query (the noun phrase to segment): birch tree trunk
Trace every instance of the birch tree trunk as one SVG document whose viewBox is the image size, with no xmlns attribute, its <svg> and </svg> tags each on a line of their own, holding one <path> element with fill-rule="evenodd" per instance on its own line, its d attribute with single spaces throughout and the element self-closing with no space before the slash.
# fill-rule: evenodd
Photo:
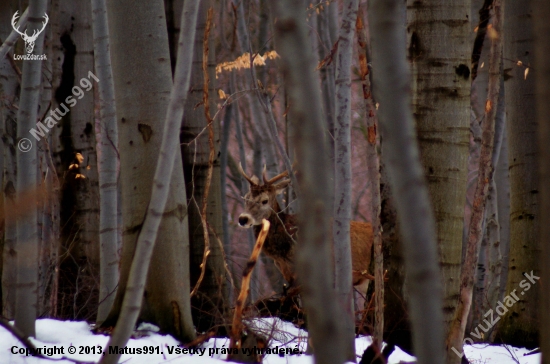
<svg viewBox="0 0 550 364">
<path fill-rule="evenodd" d="M 17 91 L 19 87 L 18 75 L 7 57 L 3 56 L 0 60 L 0 120 L 2 131 L 1 137 L 3 162 L 1 171 L 2 177 L 1 193 L 3 203 L 0 207 L 4 210 L 2 265 L 2 316 L 9 319 L 13 319 L 15 311 L 15 297 L 17 258 L 15 254 L 16 234 L 16 220 L 14 215 L 8 212 L 15 211 L 16 203 L 15 199 L 16 175 L 17 131 L 16 114 L 17 110 L 14 106 L 18 103 L 18 95 Z M 14 11 L 14 1 L 5 1 L 0 3 L 0 38 L 4 41 L 13 30 L 10 21 Z M 21 24 L 20 29 L 25 29 L 21 21 L 17 24 Z"/>
<path fill-rule="evenodd" d="M 78 245 L 78 258 L 79 263 L 81 292 L 76 292 L 82 305 L 91 297 L 94 297 L 94 304 L 87 308 L 88 312 L 84 317 L 95 316 L 98 294 L 99 256 L 99 185 L 97 164 L 96 143 L 94 129 L 94 101 L 93 92 L 85 92 L 83 96 L 71 110 L 70 123 L 70 128 L 73 152 L 81 154 L 84 159 L 79 165 L 79 173 L 86 178 L 75 178 L 75 175 L 68 174 L 69 179 L 73 178 L 74 193 L 75 203 L 74 218 L 71 222 L 75 227 Z M 74 6 L 72 14 L 73 20 L 72 36 L 76 49 L 74 60 L 74 86 L 82 87 L 80 82 L 81 78 L 87 78 L 91 83 L 95 81 L 88 76 L 89 72 L 94 70 L 94 55 L 92 25 L 92 10 L 90 1 L 77 1 L 70 5 Z"/>
<path fill-rule="evenodd" d="M 38 247 L 37 210 L 35 206 L 25 206 L 25 211 L 17 218 L 17 242 L 15 246 L 15 253 L 17 257 L 17 281 L 16 296 L 15 325 L 25 336 L 35 336 L 35 320 L 37 316 L 37 287 L 38 269 L 37 265 Z M 17 153 L 17 181 L 16 196 L 17 206 L 24 206 L 24 195 L 30 193 L 35 194 L 37 189 L 37 148 L 32 148 L 26 152 L 21 149 L 22 138 L 26 138 L 26 143 L 31 143 L 29 139 L 29 129 L 36 127 L 41 79 L 42 61 L 37 60 L 23 62 L 20 100 L 17 115 L 17 132 L 19 149 Z M 39 0 L 29 3 L 29 18 L 27 28 L 29 32 L 42 29 L 47 7 L 47 0 Z M 39 55 L 43 53 L 44 32 L 38 36 L 32 54 Z"/>
<path fill-rule="evenodd" d="M 96 321 L 100 323 L 106 318 L 113 304 L 118 283 L 118 250 L 117 243 L 120 232 L 117 221 L 118 181 L 118 131 L 116 123 L 116 113 L 113 77 L 111 68 L 106 0 L 92 0 L 92 13 L 94 45 L 95 67 L 96 75 L 101 82 L 98 82 L 100 110 L 100 138 L 98 150 L 98 161 L 100 205 L 99 240 L 100 268 L 99 307 Z"/>
<path fill-rule="evenodd" d="M 166 113 L 169 101 L 167 96 L 171 90 L 172 78 L 164 9 L 162 1 L 129 1 L 107 2 L 107 12 L 112 51 L 111 55 L 119 136 L 123 219 L 123 244 L 121 261 L 120 280 L 114 304 L 108 317 L 103 323 L 103 327 L 114 326 L 119 316 L 126 290 L 139 232 L 143 229 L 143 220 L 150 202 L 152 186 Z M 192 337 L 189 314 L 189 291 L 188 240 L 186 199 L 180 152 L 175 154 L 175 161 L 171 176 L 164 175 L 165 182 L 170 181 L 168 200 L 162 216 L 148 273 L 140 319 L 158 325 L 162 331 L 173 335 L 180 340 L 187 341 Z M 178 277 L 178 279 L 167 279 L 167 277 Z"/>
<path fill-rule="evenodd" d="M 405 55 L 405 35 L 400 17 L 395 14 L 402 14 L 404 3 L 399 0 L 371 0 L 369 15 L 369 26 L 371 34 L 375 98 L 380 104 L 378 117 L 384 142 L 382 156 L 385 160 L 395 198 L 401 234 L 403 238 L 405 258 L 405 267 L 408 279 L 409 307 L 413 330 L 413 346 L 419 363 L 444 363 L 441 291 L 441 282 L 437 265 L 437 257 L 435 223 L 432 211 L 430 207 L 428 191 L 422 171 L 410 104 L 409 93 L 409 73 Z"/>
<path fill-rule="evenodd" d="M 541 364 L 550 364 L 550 245 L 548 241 L 550 234 L 550 151 L 550 108 L 548 101 L 550 97 L 550 38 L 543 35 L 550 34 L 550 2 L 538 0 L 534 2 L 533 8 L 535 43 L 535 67 L 537 71 L 536 86 L 536 93 L 538 129 L 537 131 L 539 147 L 538 151 L 540 198 L 540 209 L 539 242 L 542 250 L 540 256 L 541 278 L 539 283 L 540 301 L 539 310 L 540 318 L 539 322 L 542 357 Z"/>
<path fill-rule="evenodd" d="M 539 202 L 537 168 L 537 149 L 536 138 L 537 124 L 535 112 L 535 74 L 525 72 L 534 61 L 534 34 L 532 30 L 533 1 L 518 2 L 505 0 L 504 40 L 504 67 L 507 78 L 505 82 L 507 122 L 509 147 L 509 163 L 511 190 L 509 274 L 507 284 L 507 295 L 515 290 L 522 293 L 521 298 L 504 316 L 501 323 L 498 336 L 506 343 L 521 346 L 533 347 L 538 345 L 538 314 L 540 287 L 529 290 L 520 283 L 526 279 L 524 273 L 540 276 L 539 258 L 541 253 L 541 247 L 536 239 L 539 228 Z M 541 282 L 530 280 L 529 284 L 537 285 Z"/>
<path fill-rule="evenodd" d="M 184 107 L 190 82 L 190 72 L 192 67 L 193 51 L 193 42 L 199 5 L 197 2 L 187 1 L 182 12 L 181 28 L 175 73 L 174 82 L 171 92 L 158 159 L 154 176 L 154 181 L 150 200 L 142 229 L 139 233 L 135 256 L 132 263 L 120 319 L 107 346 L 108 347 L 117 346 L 124 347 L 128 341 L 138 318 L 143 300 L 144 289 L 155 244 L 161 222 L 170 193 L 170 185 L 165 183 L 166 178 L 173 173 L 179 150 L 179 137 L 178 132 L 184 112 Z M 178 312 L 183 315 L 184 332 L 183 336 L 189 341 L 194 338 L 194 329 L 192 323 L 189 306 L 187 305 L 184 312 Z M 120 358 L 120 354 L 103 356 L 101 363 L 117 363 Z M 184 44 L 191 44 L 190 49 L 184 48 Z M 183 318 L 175 316 L 175 320 L 179 321 Z M 177 173 L 181 174 L 182 170 L 178 168 Z M 181 322 L 175 324 L 179 326 Z"/>
<path fill-rule="evenodd" d="M 340 318 L 344 327 L 344 339 L 345 349 L 348 360 L 355 360 L 353 305 L 353 290 L 351 270 L 351 252 L 350 233 L 351 211 L 351 182 L 352 178 L 351 161 L 351 104 L 352 100 L 351 89 L 351 72 L 353 49 L 353 44 L 358 7 L 358 0 L 345 0 L 343 9 L 342 22 L 340 29 L 338 41 L 338 49 L 336 57 L 335 100 L 334 145 L 335 150 L 334 171 L 334 214 L 333 231 L 334 251 L 336 292 L 339 302 L 342 306 Z"/>
<path fill-rule="evenodd" d="M 347 360 L 349 343 L 346 344 L 345 327 L 339 318 L 340 307 L 334 299 L 333 278 L 328 232 L 327 206 L 324 202 L 329 181 L 327 168 L 326 147 L 323 129 L 319 121 L 322 117 L 321 97 L 317 79 L 314 74 L 313 57 L 307 34 L 305 19 L 306 4 L 302 1 L 298 2 L 288 0 L 273 2 L 273 10 L 278 20 L 275 24 L 277 48 L 282 60 L 283 71 L 287 77 L 291 102 L 294 106 L 293 114 L 295 129 L 295 152 L 301 168 L 298 190 L 301 199 L 298 208 L 298 217 L 300 233 L 300 241 L 297 252 L 296 263 L 298 278 L 302 287 L 302 297 L 308 316 L 308 325 L 316 363 L 322 364 L 326 363 L 339 364 Z"/>
<path fill-rule="evenodd" d="M 413 113 L 415 117 L 422 161 L 437 224 L 438 248 L 443 286 L 444 316 L 447 331 L 456 306 L 459 289 L 459 282 L 462 246 L 463 206 L 465 200 L 470 114 L 470 56 L 472 48 L 470 37 L 470 0 L 452 1 L 432 0 L 420 2 L 408 0 L 407 5 L 408 36 L 409 40 L 408 52 L 409 60 L 412 64 L 413 80 Z"/>
</svg>

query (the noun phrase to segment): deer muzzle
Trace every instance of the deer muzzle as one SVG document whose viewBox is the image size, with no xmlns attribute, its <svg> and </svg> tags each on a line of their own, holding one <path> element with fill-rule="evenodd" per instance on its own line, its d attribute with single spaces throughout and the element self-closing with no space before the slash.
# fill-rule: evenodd
<svg viewBox="0 0 550 364">
<path fill-rule="evenodd" d="M 250 215 L 246 213 L 242 213 L 239 217 L 238 220 L 239 226 L 243 227 L 244 228 L 250 228 L 253 224 L 253 219 Z"/>
</svg>

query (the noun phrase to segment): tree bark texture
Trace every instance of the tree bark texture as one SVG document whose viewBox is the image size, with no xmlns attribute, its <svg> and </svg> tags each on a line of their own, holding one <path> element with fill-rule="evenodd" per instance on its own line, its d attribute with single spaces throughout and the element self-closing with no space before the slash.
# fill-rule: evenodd
<svg viewBox="0 0 550 364">
<path fill-rule="evenodd" d="M 195 36 L 193 67 L 191 73 L 190 95 L 187 99 L 180 139 L 182 143 L 183 162 L 188 200 L 191 268 L 191 286 L 195 287 L 201 273 L 201 266 L 205 252 L 205 235 L 201 216 L 204 195 L 208 194 L 206 218 L 210 251 L 206 261 L 205 273 L 197 292 L 192 298 L 193 316 L 197 330 L 204 331 L 222 323 L 226 312 L 227 299 L 225 286 L 226 282 L 225 262 L 220 238 L 223 230 L 222 224 L 219 143 L 219 119 L 208 120 L 205 114 L 205 107 L 208 107 L 210 116 L 215 115 L 215 101 L 217 97 L 215 90 L 215 59 L 212 33 L 209 38 L 209 49 L 207 63 L 209 82 L 207 87 L 209 104 L 204 106 L 204 94 L 203 49 L 208 10 L 212 1 L 203 0 L 200 5 Z M 213 128 L 213 138 L 214 158 L 211 166 L 209 161 L 211 149 L 207 127 L 210 121 Z M 210 167 L 212 172 L 209 190 L 206 183 Z"/>
<path fill-rule="evenodd" d="M 507 295 L 516 290 L 522 293 L 521 298 L 502 319 L 498 335 L 503 342 L 519 346 L 533 347 L 538 345 L 538 337 L 539 323 L 538 318 L 540 287 L 528 291 L 519 284 L 527 278 L 523 274 L 533 272 L 535 276 L 540 276 L 539 259 L 542 251 L 536 236 L 539 230 L 539 197 L 537 158 L 537 123 L 535 111 L 535 82 L 536 74 L 530 67 L 534 61 L 534 34 L 532 30 L 533 1 L 505 1 L 504 38 L 504 54 L 503 58 L 506 93 L 506 106 L 509 150 L 510 192 L 510 240 L 509 269 L 507 285 Z"/>
<path fill-rule="evenodd" d="M 1 137 L 3 162 L 1 171 L 2 177 L 2 203 L 1 207 L 4 212 L 3 230 L 2 273 L 2 316 L 10 320 L 14 318 L 15 308 L 15 298 L 17 258 L 15 249 L 16 239 L 16 220 L 14 215 L 6 212 L 15 210 L 16 202 L 15 197 L 16 180 L 17 128 L 16 115 L 17 111 L 14 107 L 18 102 L 19 96 L 17 92 L 20 83 L 16 72 L 9 60 L 5 56 L 0 59 L 0 120 L 2 131 Z M 0 38 L 4 41 L 13 30 L 10 20 L 13 14 L 13 2 L 5 1 L 0 4 Z M 20 18 L 19 23 L 24 30 L 24 26 Z M 6 46 L 5 52 L 9 51 Z"/>
<path fill-rule="evenodd" d="M 16 199 L 18 208 L 24 208 L 25 212 L 19 216 L 16 223 L 17 229 L 17 241 L 15 245 L 15 253 L 17 257 L 17 268 L 15 310 L 15 325 L 25 336 L 35 336 L 35 320 L 37 316 L 37 287 L 38 271 L 37 266 L 39 242 L 36 206 L 24 206 L 24 194 L 37 194 L 37 150 L 36 146 L 25 152 L 21 150 L 21 138 L 26 138 L 27 143 L 31 143 L 29 139 L 29 130 L 36 126 L 40 92 L 42 60 L 31 61 L 23 62 L 20 100 L 17 115 L 17 133 L 19 150 L 16 151 L 17 170 Z M 47 0 L 38 0 L 30 3 L 29 8 L 29 19 L 27 28 L 30 34 L 33 30 L 39 31 L 43 26 L 44 16 L 47 10 Z M 43 54 L 43 48 L 44 32 L 37 37 L 32 54 Z M 27 200 L 27 204 L 33 204 Z"/>
<path fill-rule="evenodd" d="M 550 97 L 550 38 L 544 36 L 550 33 L 550 2 L 537 0 L 533 3 L 533 8 L 535 43 L 535 67 L 537 71 L 536 86 L 536 94 L 538 129 L 537 128 L 539 148 L 538 153 L 539 159 L 540 212 L 539 239 L 541 250 L 539 263 L 541 268 L 540 290 L 539 313 L 540 342 L 542 353 L 542 359 L 541 364 L 550 364 L 550 244 L 548 240 L 550 233 L 550 151 L 550 105 L 548 101 Z"/>
<path fill-rule="evenodd" d="M 290 101 L 294 106 L 292 114 L 295 134 L 294 142 L 297 159 L 301 169 L 298 190 L 300 201 L 298 208 L 298 217 L 300 236 L 296 260 L 298 279 L 302 287 L 302 297 L 307 314 L 313 351 L 316 363 L 336 364 L 345 362 L 348 358 L 347 346 L 344 326 L 339 317 L 339 306 L 334 298 L 332 265 L 328 235 L 328 211 L 325 202 L 325 196 L 328 186 L 328 176 L 325 139 L 322 124 L 318 121 L 322 120 L 321 96 L 317 78 L 314 74 L 313 56 L 309 42 L 305 19 L 306 2 L 284 1 L 273 2 L 274 13 L 277 18 L 275 25 L 277 51 L 281 55 L 283 71 L 289 84 Z"/>
<path fill-rule="evenodd" d="M 120 233 L 117 216 L 118 186 L 118 134 L 114 93 L 114 84 L 111 66 L 106 1 L 102 0 L 92 0 L 92 13 L 94 45 L 95 68 L 96 74 L 100 81 L 97 86 L 100 106 L 100 127 L 98 149 L 98 162 L 100 205 L 99 238 L 100 273 L 99 294 L 99 304 L 97 318 L 97 322 L 102 322 L 107 316 L 113 304 L 119 279 L 118 264 L 118 240 Z"/>
<path fill-rule="evenodd" d="M 118 346 L 124 347 L 128 341 L 138 318 L 143 300 L 144 289 L 159 228 L 170 192 L 170 185 L 165 182 L 174 170 L 174 163 L 179 152 L 179 136 L 178 131 L 180 127 L 189 86 L 193 54 L 193 42 L 199 3 L 190 1 L 185 4 L 182 14 L 181 28 L 174 80 L 162 135 L 159 157 L 157 162 L 151 196 L 143 226 L 139 234 L 134 258 L 132 263 L 120 318 L 107 347 Z M 192 323 L 190 305 L 186 304 L 183 311 L 178 313 L 184 317 L 175 317 L 179 322 L 175 323 L 176 328 L 183 322 L 179 336 L 189 341 L 195 337 L 195 332 Z M 103 357 L 101 362 L 110 363 L 117 363 L 120 358 L 120 354 Z M 182 279 L 188 283 L 183 283 L 184 289 L 189 289 L 189 277 L 187 273 Z M 180 309 L 177 304 L 171 303 L 174 311 Z M 190 48 L 185 48 L 183 44 L 191 44 Z M 189 303 L 189 295 L 183 299 Z M 183 172 L 178 168 L 178 174 Z"/>
<path fill-rule="evenodd" d="M 441 293 L 441 281 L 437 264 L 437 256 L 435 223 L 429 200 L 428 190 L 420 161 L 419 150 L 413 124 L 413 117 L 410 107 L 410 76 L 405 51 L 406 40 L 400 19 L 396 14 L 402 14 L 404 3 L 399 0 L 371 0 L 369 10 L 369 25 L 372 47 L 374 95 L 380 106 L 378 115 L 381 129 L 381 136 L 384 141 L 382 155 L 385 162 L 394 194 L 400 229 L 403 240 L 406 273 L 408 278 L 408 304 L 413 330 L 413 346 L 419 363 L 444 363 L 443 320 Z"/>
<path fill-rule="evenodd" d="M 443 285 L 444 315 L 447 331 L 458 301 L 462 244 L 463 206 L 465 199 L 469 137 L 470 67 L 471 42 L 470 37 L 470 0 L 448 2 L 440 0 L 419 1 L 407 0 L 408 58 L 412 62 L 413 84 L 413 111 L 416 124 L 422 163 L 428 183 L 431 201 L 434 210 L 437 228 L 439 258 Z"/>
<path fill-rule="evenodd" d="M 341 309 L 341 319 L 345 329 L 345 342 L 348 359 L 353 361 L 355 354 L 353 308 L 353 291 L 351 271 L 351 249 L 350 236 L 352 180 L 351 159 L 351 129 L 352 119 L 351 110 L 352 106 L 351 75 L 353 48 L 358 7 L 358 0 L 345 0 L 343 6 L 342 22 L 340 28 L 338 41 L 339 45 L 336 57 L 335 97 L 334 150 L 334 214 L 333 230 L 335 273 L 334 282 L 337 296 Z"/>
<path fill-rule="evenodd" d="M 143 220 L 150 202 L 153 180 L 172 81 L 165 15 L 162 1 L 145 1 L 138 2 L 132 1 L 107 2 L 107 11 L 111 41 L 111 57 L 115 91 L 117 124 L 119 135 L 120 171 L 122 190 L 123 242 L 119 285 L 114 304 L 103 326 L 113 326 L 118 319 L 125 293 L 138 236 L 143 226 Z M 180 153 L 175 153 L 175 160 L 171 178 L 164 176 L 170 182 L 168 199 L 159 228 L 148 274 L 144 300 L 139 319 L 157 324 L 162 330 L 184 341 L 189 339 L 185 318 L 190 290 L 186 279 L 189 269 L 186 262 L 189 255 L 186 224 L 186 200 Z M 166 279 L 166 277 L 180 277 L 180 279 Z"/>
</svg>

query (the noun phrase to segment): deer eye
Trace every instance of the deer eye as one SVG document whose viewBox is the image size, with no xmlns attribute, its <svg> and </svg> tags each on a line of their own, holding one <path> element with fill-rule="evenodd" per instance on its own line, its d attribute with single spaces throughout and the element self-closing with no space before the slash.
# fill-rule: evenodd
<svg viewBox="0 0 550 364">
<path fill-rule="evenodd" d="M 262 205 L 264 205 L 268 204 L 269 200 L 267 199 L 261 201 Z"/>
</svg>

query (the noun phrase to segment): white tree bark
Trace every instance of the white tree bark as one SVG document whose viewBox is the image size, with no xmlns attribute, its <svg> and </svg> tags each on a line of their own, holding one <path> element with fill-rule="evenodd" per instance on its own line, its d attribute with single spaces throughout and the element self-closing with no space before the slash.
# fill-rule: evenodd
<svg viewBox="0 0 550 364">
<path fill-rule="evenodd" d="M 117 216 L 118 187 L 118 131 L 116 123 L 116 111 L 114 93 L 114 87 L 110 57 L 107 13 L 105 0 L 92 0 L 92 18 L 94 45 L 95 67 L 96 75 L 100 81 L 98 83 L 100 110 L 100 133 L 101 139 L 97 148 L 99 162 L 98 166 L 100 197 L 100 224 L 99 228 L 100 250 L 100 280 L 99 303 L 97 318 L 97 322 L 102 322 L 107 316 L 114 301 L 116 288 L 118 283 L 118 241 L 120 233 Z"/>
<path fill-rule="evenodd" d="M 17 241 L 16 245 L 17 263 L 17 277 L 15 326 L 27 336 L 35 336 L 35 320 L 37 316 L 37 270 L 38 248 L 37 210 L 35 206 L 29 206 L 17 221 Z M 20 147 L 22 138 L 27 138 L 29 144 L 29 129 L 36 127 L 41 79 L 42 61 L 37 60 L 23 62 L 21 93 L 17 118 L 17 133 Z M 25 195 L 31 193 L 35 194 L 37 187 L 37 149 L 35 145 L 29 152 L 17 151 L 17 201 L 22 201 Z M 27 29 L 29 33 L 42 29 L 44 17 L 47 10 L 47 0 L 37 0 L 30 3 L 29 8 L 29 19 Z M 44 32 L 37 39 L 34 47 L 33 54 L 43 54 L 43 48 Z M 18 206 L 24 205 L 18 202 Z"/>
<path fill-rule="evenodd" d="M 428 190 L 421 165 L 410 103 L 410 75 L 405 53 L 406 40 L 401 18 L 395 14 L 403 14 L 405 4 L 400 0 L 371 0 L 369 11 L 369 27 L 371 35 L 373 69 L 375 98 L 380 104 L 378 116 L 384 143 L 382 153 L 394 193 L 400 229 L 403 240 L 409 299 L 408 305 L 413 329 L 413 347 L 419 363 L 430 363 L 439 364 L 444 362 L 443 322 L 441 281 L 437 261 L 435 223 L 429 200 Z"/>
<path fill-rule="evenodd" d="M 16 168 L 15 164 L 17 151 L 16 128 L 16 111 L 14 107 L 18 102 L 18 95 L 17 91 L 20 85 L 17 74 L 10 61 L 5 55 L 0 60 L 0 121 L 2 130 L 1 137 L 2 148 L 0 152 L 3 158 L 2 168 L 0 172 L 2 176 L 2 183 L 1 187 L 2 203 L 0 207 L 4 212 L 4 225 L 2 268 L 2 315 L 6 318 L 13 319 L 15 310 L 16 269 L 17 265 L 15 252 L 16 234 L 16 217 L 9 212 L 15 211 L 16 204 L 15 197 L 16 178 L 15 178 Z M 12 1 L 0 2 L 0 39 L 7 38 L 13 30 L 10 23 L 12 15 Z M 11 48 L 6 46 L 6 52 Z M 20 25 L 22 30 L 24 25 Z"/>
<path fill-rule="evenodd" d="M 448 330 L 457 303 L 461 266 L 463 209 L 466 193 L 468 148 L 470 115 L 470 91 L 471 87 L 470 68 L 471 53 L 470 0 L 464 0 L 449 2 L 442 0 L 430 0 L 418 2 L 414 0 L 407 0 L 407 31 L 409 38 L 408 52 L 409 60 L 412 64 L 413 82 L 413 108 L 422 160 L 437 224 L 438 243 L 444 299 L 444 319 Z"/>
<path fill-rule="evenodd" d="M 186 1 L 183 9 L 175 75 L 165 122 L 159 156 L 156 167 L 150 201 L 142 228 L 138 236 L 137 246 L 131 268 L 119 321 L 107 346 L 125 346 L 132 332 L 140 312 L 146 280 L 155 242 L 170 190 L 169 177 L 172 173 L 179 148 L 179 130 L 183 116 L 185 102 L 188 93 L 193 55 L 195 32 L 199 2 L 191 1 Z M 117 363 L 121 354 L 103 356 L 101 363 Z M 191 325 L 190 316 L 186 315 L 187 324 Z"/>
</svg>

